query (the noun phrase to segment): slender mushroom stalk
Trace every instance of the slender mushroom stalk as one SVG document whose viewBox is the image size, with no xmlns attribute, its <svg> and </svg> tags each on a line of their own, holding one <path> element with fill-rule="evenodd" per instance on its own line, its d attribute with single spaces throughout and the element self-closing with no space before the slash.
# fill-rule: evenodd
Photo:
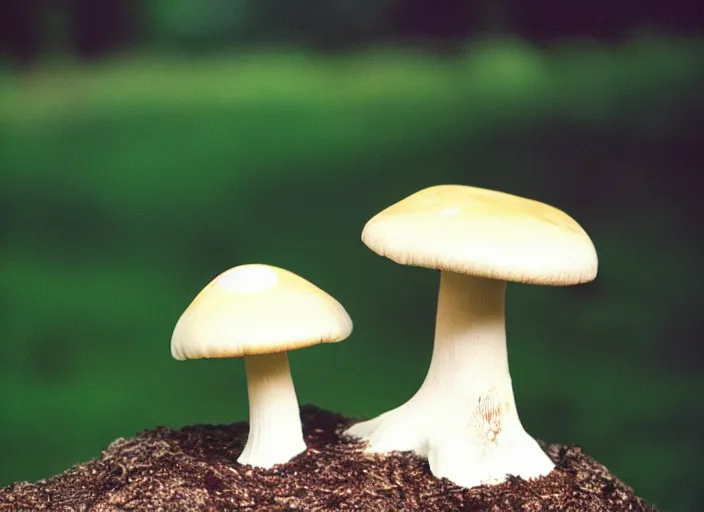
<svg viewBox="0 0 704 512">
<path fill-rule="evenodd" d="M 248 386 L 250 430 L 247 442 L 239 458 L 238 463 L 267 468 L 288 461 L 306 449 L 299 412 L 298 403 L 288 361 L 288 351 L 323 343 L 332 343 L 344 340 L 352 331 L 352 321 L 343 307 L 332 297 L 305 279 L 284 269 L 267 265 L 254 264 L 235 267 L 221 274 L 208 284 L 191 303 L 176 324 L 171 341 L 171 349 L 174 359 L 221 358 L 244 357 Z"/>
<path fill-rule="evenodd" d="M 352 425 L 347 433 L 367 441 L 371 452 L 412 451 L 427 458 L 433 474 L 465 487 L 504 482 L 509 475 L 531 478 L 546 475 L 555 467 L 535 440 L 524 431 L 516 408 L 508 362 L 504 311 L 507 279 L 542 284 L 564 285 L 592 280 L 596 273 L 596 256 L 590 240 L 577 224 L 565 214 L 547 205 L 497 192 L 461 186 L 438 186 L 421 191 L 384 210 L 368 223 L 363 234 L 363 241 L 375 251 L 399 263 L 439 269 L 441 273 L 433 353 L 426 378 L 414 396 L 404 404 L 371 420 Z"/>
<path fill-rule="evenodd" d="M 306 445 L 303 436 L 298 403 L 289 365 L 287 351 L 272 354 L 245 356 L 245 363 L 249 403 L 249 420 L 250 428 L 247 442 L 241 455 L 238 459 L 238 463 L 268 468 L 276 464 L 287 461 L 306 450 Z"/>
</svg>

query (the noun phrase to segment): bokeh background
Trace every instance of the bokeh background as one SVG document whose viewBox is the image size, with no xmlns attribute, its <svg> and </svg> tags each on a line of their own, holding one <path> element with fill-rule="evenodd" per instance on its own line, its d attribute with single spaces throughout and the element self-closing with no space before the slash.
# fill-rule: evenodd
<svg viewBox="0 0 704 512">
<path fill-rule="evenodd" d="M 291 361 L 299 399 L 351 415 L 372 416 L 404 402 L 421 383 L 430 357 L 438 281 L 437 272 L 399 266 L 372 253 L 358 240 L 364 223 L 378 211 L 422 187 L 455 182 L 497 189 L 549 202 L 573 215 L 591 235 L 601 258 L 596 282 L 566 289 L 511 284 L 508 299 L 509 356 L 519 411 L 529 432 L 548 441 L 578 444 L 663 510 L 704 511 L 700 461 L 704 448 L 701 297 L 701 134 L 704 127 L 704 42 L 698 2 L 641 3 L 595 0 L 577 7 L 569 2 L 386 0 L 257 0 L 26 0 L 0 3 L 0 301 L 0 485 L 47 477 L 96 455 L 113 440 L 151 427 L 240 421 L 247 417 L 246 387 L 242 360 L 173 361 L 168 346 L 173 325 L 193 297 L 216 274 L 239 263 L 260 262 L 283 266 L 311 280 L 340 300 L 355 321 L 355 332 L 347 342 L 292 352 Z"/>
</svg>

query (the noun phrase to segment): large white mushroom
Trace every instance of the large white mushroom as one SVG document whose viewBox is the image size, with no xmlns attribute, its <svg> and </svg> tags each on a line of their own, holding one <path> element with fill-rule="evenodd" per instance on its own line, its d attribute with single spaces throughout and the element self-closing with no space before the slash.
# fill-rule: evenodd
<svg viewBox="0 0 704 512">
<path fill-rule="evenodd" d="M 171 341 L 171 351 L 174 358 L 179 360 L 203 358 L 229 358 L 244 357 L 248 385 L 250 429 L 246 445 L 237 462 L 265 468 L 288 461 L 307 448 L 303 438 L 298 402 L 290 371 L 287 351 L 322 343 L 336 342 L 347 338 L 352 330 L 352 321 L 343 307 L 330 295 L 306 280 L 287 270 L 267 265 L 253 264 L 235 267 L 219 275 L 200 292 L 178 320 Z"/>
<path fill-rule="evenodd" d="M 465 186 L 443 185 L 422 190 L 393 205 L 372 218 L 364 228 L 362 239 L 373 251 L 398 263 L 441 270 L 434 346 L 427 376 L 417 393 L 404 404 L 373 419 L 353 425 L 347 433 L 367 441 L 371 452 L 411 451 L 428 458 L 432 473 L 466 487 L 503 482 L 509 474 L 528 479 L 545 475 L 553 469 L 553 464 L 536 442 L 523 428 L 516 408 L 507 358 L 504 306 L 507 281 L 547 285 L 569 285 L 591 281 L 596 277 L 598 264 L 596 252 L 588 235 L 571 217 L 559 210 L 539 202 L 495 191 Z"/>
</svg>

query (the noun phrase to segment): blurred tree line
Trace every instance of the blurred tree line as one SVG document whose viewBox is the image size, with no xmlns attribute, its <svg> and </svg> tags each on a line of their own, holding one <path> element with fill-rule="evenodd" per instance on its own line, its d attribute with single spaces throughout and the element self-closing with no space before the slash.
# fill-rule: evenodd
<svg viewBox="0 0 704 512">
<path fill-rule="evenodd" d="M 311 0 L 304 3 L 285 0 L 87 0 L 7 0 L 0 3 L 0 54 L 17 63 L 28 65 L 47 53 L 66 52 L 85 59 L 93 59 L 128 48 L 166 48 L 190 52 L 209 51 L 230 44 L 293 44 L 328 50 L 346 49 L 363 43 L 416 42 L 452 52 L 465 38 L 496 33 L 507 33 L 520 36 L 536 43 L 547 43 L 565 37 L 575 36 L 610 42 L 628 36 L 636 29 L 668 34 L 685 34 L 698 32 L 702 29 L 701 2 L 682 0 L 667 2 L 635 2 L 627 0 L 594 0 L 577 4 L 557 1 L 527 2 L 508 0 Z"/>
</svg>

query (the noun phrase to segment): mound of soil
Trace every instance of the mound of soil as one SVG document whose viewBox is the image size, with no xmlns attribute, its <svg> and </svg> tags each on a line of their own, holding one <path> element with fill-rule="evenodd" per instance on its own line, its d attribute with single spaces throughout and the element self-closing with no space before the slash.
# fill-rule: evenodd
<svg viewBox="0 0 704 512">
<path fill-rule="evenodd" d="M 653 511 L 625 485 L 616 478 L 603 466 L 574 446 L 542 445 L 557 468 L 545 477 L 531 481 L 513 478 L 502 484 L 463 489 L 446 480 L 433 477 L 425 460 L 405 452 L 383 456 L 363 454 L 363 445 L 344 436 L 342 432 L 353 420 L 312 406 L 304 406 L 301 411 L 308 450 L 288 463 L 266 470 L 239 465 L 236 461 L 245 443 L 248 429 L 247 423 L 193 426 L 174 431 L 163 427 L 145 431 L 132 439 L 117 439 L 96 459 L 76 466 L 60 475 L 34 483 L 16 483 L 0 490 L 0 510 L 105 511 L 123 510 L 274 511 L 321 511 L 344 510 L 379 511 L 580 511 Z"/>
</svg>

